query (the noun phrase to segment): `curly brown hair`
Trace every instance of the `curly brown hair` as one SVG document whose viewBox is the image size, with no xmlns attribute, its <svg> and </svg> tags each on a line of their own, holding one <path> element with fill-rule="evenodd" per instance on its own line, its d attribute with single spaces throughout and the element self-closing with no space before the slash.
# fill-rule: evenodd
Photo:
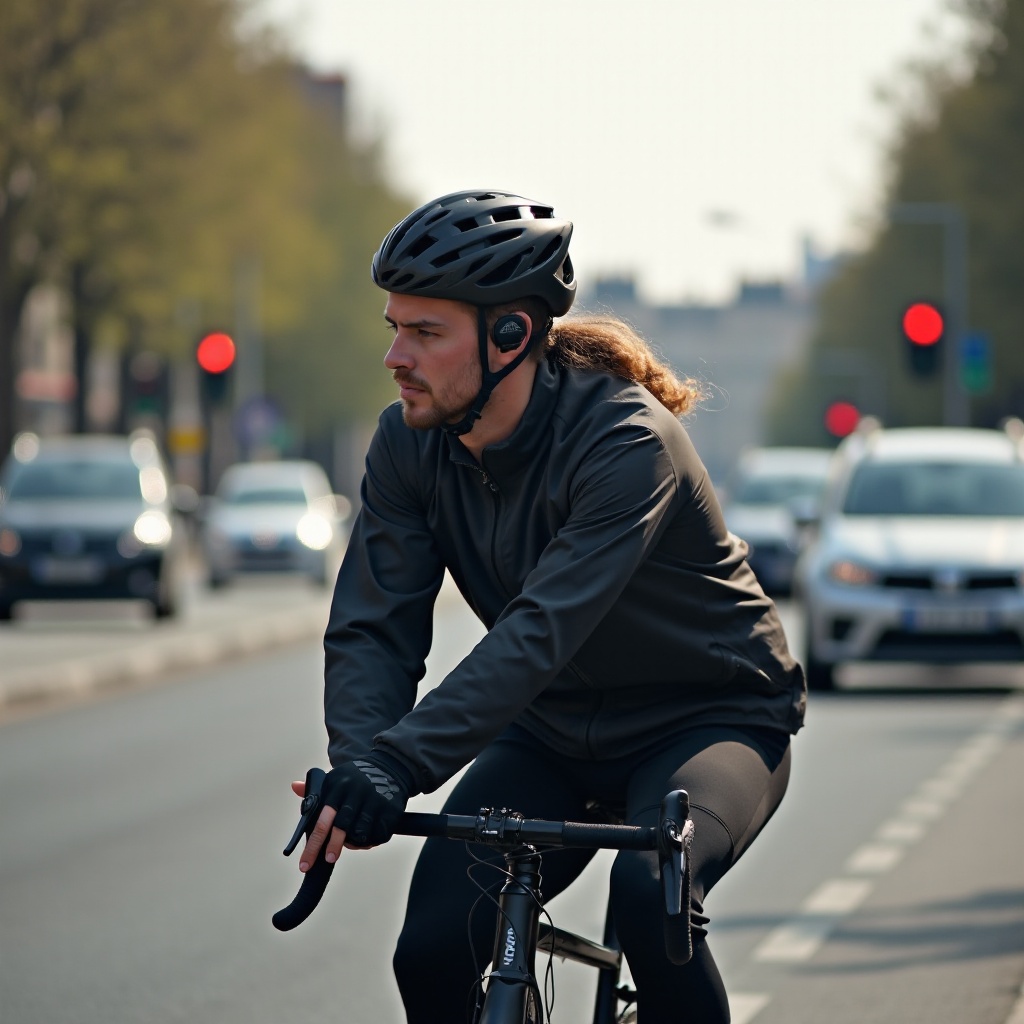
<svg viewBox="0 0 1024 1024">
<path fill-rule="evenodd" d="M 680 379 L 670 367 L 659 359 L 648 343 L 628 324 L 612 316 L 580 314 L 560 321 L 553 325 L 539 348 L 547 356 L 566 366 L 604 371 L 644 387 L 663 405 L 678 416 L 691 412 L 704 396 L 699 382 L 691 378 Z"/>
</svg>

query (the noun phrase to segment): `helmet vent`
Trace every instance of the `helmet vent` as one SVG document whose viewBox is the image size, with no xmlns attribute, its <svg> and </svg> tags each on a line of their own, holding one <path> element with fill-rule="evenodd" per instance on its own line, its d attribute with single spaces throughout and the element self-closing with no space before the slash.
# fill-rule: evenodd
<svg viewBox="0 0 1024 1024">
<path fill-rule="evenodd" d="M 522 219 L 519 209 L 516 207 L 507 207 L 494 211 L 492 216 L 495 222 L 518 220 Z"/>
<path fill-rule="evenodd" d="M 436 239 L 432 236 L 428 234 L 418 239 L 408 247 L 407 254 L 409 258 L 417 258 L 436 243 Z"/>
<path fill-rule="evenodd" d="M 479 226 L 478 221 L 474 218 L 464 218 L 454 222 L 454 227 L 463 232 L 471 231 L 472 230 Z"/>
<path fill-rule="evenodd" d="M 449 251 L 438 256 L 431 261 L 431 266 L 438 269 L 446 266 L 454 262 L 460 258 L 460 253 L 457 251 Z"/>
<path fill-rule="evenodd" d="M 485 276 L 480 279 L 478 283 L 483 286 L 488 286 L 500 284 L 513 278 L 520 263 L 520 257 L 516 256 L 504 262 Z"/>
<path fill-rule="evenodd" d="M 562 243 L 562 238 L 559 236 L 551 239 L 538 258 L 534 261 L 533 265 L 538 266 L 543 264 L 549 260 L 559 249 Z"/>
<path fill-rule="evenodd" d="M 393 290 L 398 290 L 405 285 L 412 281 L 414 276 L 413 274 L 406 273 L 397 278 L 395 278 L 386 282 Z"/>
</svg>

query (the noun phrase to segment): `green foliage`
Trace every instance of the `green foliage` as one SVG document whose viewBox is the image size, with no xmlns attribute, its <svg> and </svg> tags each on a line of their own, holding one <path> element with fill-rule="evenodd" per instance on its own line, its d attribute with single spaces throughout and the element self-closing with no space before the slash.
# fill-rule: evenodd
<svg viewBox="0 0 1024 1024">
<path fill-rule="evenodd" d="M 235 0 L 3 0 L 0 11 L 0 406 L 11 409 L 12 327 L 26 293 L 35 284 L 54 281 L 70 292 L 77 336 L 88 344 L 139 345 L 181 360 L 189 357 L 199 329 L 233 327 L 239 267 L 258 267 L 259 315 L 272 371 L 267 375 L 305 431 L 376 412 L 388 397 L 386 370 L 377 393 L 363 375 L 380 357 L 380 301 L 368 279 L 368 262 L 379 239 L 407 207 L 383 184 L 372 147 L 358 147 L 348 138 L 337 111 L 328 111 L 311 99 L 309 79 L 271 35 L 241 34 L 236 27 L 243 6 Z M 0 422 L 0 448 L 9 440 L 10 423 Z"/>
<path fill-rule="evenodd" d="M 773 397 L 771 420 L 773 441 L 822 440 L 821 408 L 841 392 L 891 425 L 937 424 L 942 420 L 941 378 L 925 383 L 910 375 L 900 338 L 899 317 L 907 303 L 923 297 L 943 301 L 943 234 L 941 226 L 887 220 L 885 211 L 901 202 L 941 202 L 955 205 L 967 219 L 969 246 L 969 328 L 985 332 L 992 341 L 994 367 L 992 392 L 971 400 L 972 423 L 991 424 L 1024 408 L 1024 288 L 1024 192 L 1019 184 L 1024 180 L 1024 0 L 963 0 L 957 5 L 973 27 L 965 56 L 966 74 L 949 73 L 950 62 L 923 64 L 914 69 L 912 87 L 904 98 L 903 122 L 890 155 L 890 174 L 878 231 L 867 250 L 849 261 L 824 290 L 810 363 L 780 383 Z M 856 354 L 865 370 L 855 376 L 821 372 L 840 357 Z"/>
<path fill-rule="evenodd" d="M 384 406 L 395 398 L 394 385 L 382 362 L 390 342 L 383 318 L 385 296 L 370 280 L 370 261 L 385 232 L 407 212 L 411 204 L 398 198 L 381 183 L 374 152 L 355 152 L 342 134 L 320 133 L 316 139 L 317 151 L 313 164 L 318 174 L 313 193 L 314 207 L 319 225 L 334 242 L 329 255 L 318 264 L 316 280 L 311 282 L 302 316 L 290 325 L 270 333 L 268 349 L 268 376 L 287 409 L 307 431 L 319 432 L 333 424 L 373 420 Z"/>
</svg>

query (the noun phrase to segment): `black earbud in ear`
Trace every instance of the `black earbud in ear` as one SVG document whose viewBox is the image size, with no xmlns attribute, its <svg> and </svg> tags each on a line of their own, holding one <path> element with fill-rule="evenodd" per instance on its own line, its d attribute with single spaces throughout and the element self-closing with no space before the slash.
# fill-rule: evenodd
<svg viewBox="0 0 1024 1024">
<path fill-rule="evenodd" d="M 497 349 L 501 352 L 508 352 L 518 347 L 528 336 L 528 328 L 525 320 L 519 315 L 513 314 L 500 317 L 495 323 L 492 332 L 492 339 Z"/>
</svg>

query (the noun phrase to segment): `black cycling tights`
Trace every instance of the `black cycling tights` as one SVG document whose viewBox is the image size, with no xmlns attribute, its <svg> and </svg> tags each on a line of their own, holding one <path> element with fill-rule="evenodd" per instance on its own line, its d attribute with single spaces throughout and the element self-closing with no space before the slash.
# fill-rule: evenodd
<svg viewBox="0 0 1024 1024">
<path fill-rule="evenodd" d="M 789 736 L 769 730 L 708 727 L 681 733 L 632 757 L 611 761 L 581 761 L 556 755 L 515 727 L 482 753 L 455 787 L 444 808 L 447 813 L 474 814 L 481 806 L 508 807 L 534 818 L 586 820 L 589 799 L 624 809 L 627 824 L 655 825 L 664 792 L 683 787 L 690 796 L 695 832 L 692 852 L 694 957 L 685 967 L 671 964 L 663 948 L 657 853 L 621 852 L 615 859 L 610 880 L 612 907 L 618 935 L 639 995 L 638 1014 L 641 1024 L 724 1024 L 729 1021 L 728 1001 L 719 972 L 707 945 L 702 900 L 764 826 L 781 801 L 789 776 Z M 466 920 L 480 892 L 465 874 L 472 861 L 464 844 L 443 839 L 426 840 L 412 879 L 406 920 L 393 961 L 409 1024 L 459 1024 L 467 1019 L 467 995 L 492 954 L 495 914 L 492 902 L 483 899 L 472 918 L 472 952 Z M 564 890 L 583 870 L 593 853 L 566 849 L 543 856 L 542 886 L 545 902 Z M 478 868 L 476 877 L 491 887 L 499 880 L 493 868 Z M 494 859 L 494 852 L 474 845 L 477 855 Z"/>
</svg>

